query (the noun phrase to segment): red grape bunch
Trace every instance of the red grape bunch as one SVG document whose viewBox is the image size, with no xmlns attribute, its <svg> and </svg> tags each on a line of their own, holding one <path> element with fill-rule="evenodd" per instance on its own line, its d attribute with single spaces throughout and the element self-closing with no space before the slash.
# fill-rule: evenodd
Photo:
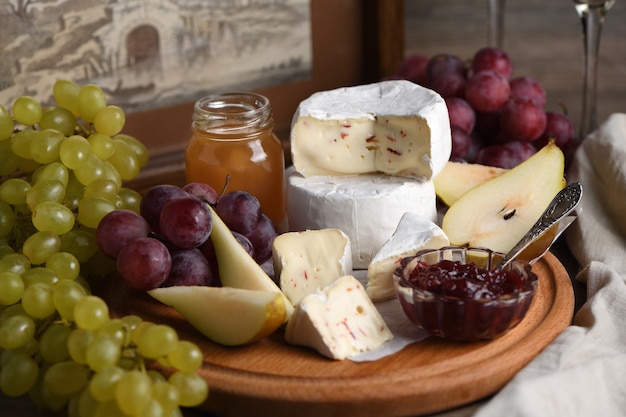
<svg viewBox="0 0 626 417">
<path fill-rule="evenodd" d="M 159 287 L 183 285 L 198 285 L 221 286 L 216 254 L 210 237 L 212 227 L 212 213 L 207 205 L 211 205 L 239 242 L 260 265 L 270 259 L 273 240 L 277 234 L 277 229 L 270 219 L 263 213 L 258 199 L 246 191 L 231 191 L 220 196 L 210 185 L 193 182 L 182 187 L 166 184 L 152 186 L 141 199 L 139 213 L 129 210 L 115 210 L 104 217 L 96 230 L 96 240 L 102 252 L 116 261 L 117 269 L 124 282 L 133 289 L 145 291 Z"/>
<path fill-rule="evenodd" d="M 452 134 L 452 153 L 450 159 L 506 168 L 511 168 L 526 159 L 553 139 L 568 157 L 579 143 L 572 121 L 565 112 L 546 110 L 546 91 L 538 81 L 528 76 L 514 76 L 514 64 L 509 55 L 499 48 L 485 47 L 476 52 L 471 59 L 465 61 L 455 54 L 442 53 L 429 57 L 417 54 L 405 58 L 391 78 L 406 79 L 436 91 L 445 99 L 448 108 Z"/>
</svg>

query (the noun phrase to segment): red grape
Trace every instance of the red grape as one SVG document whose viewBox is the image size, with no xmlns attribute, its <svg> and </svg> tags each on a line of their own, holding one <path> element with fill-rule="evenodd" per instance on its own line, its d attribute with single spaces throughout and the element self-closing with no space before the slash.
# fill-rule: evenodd
<svg viewBox="0 0 626 417">
<path fill-rule="evenodd" d="M 207 239 L 207 241 L 200 246 L 199 249 L 202 253 L 207 261 L 211 272 L 210 275 L 209 280 L 206 285 L 213 286 L 221 286 L 221 282 L 219 276 L 219 271 L 217 258 L 215 250 L 213 243 L 211 239 Z"/>
<path fill-rule="evenodd" d="M 426 69 L 429 59 L 426 55 L 415 54 L 407 57 L 400 63 L 395 75 L 399 76 L 399 77 L 424 86 L 427 84 Z"/>
<path fill-rule="evenodd" d="M 160 234 L 170 243 L 179 248 L 192 248 L 197 247 L 204 243 L 209 237 L 212 229 L 212 220 L 211 213 L 206 203 L 193 196 L 187 195 L 187 196 L 174 199 L 168 202 L 162 209 L 159 222 Z"/>
<path fill-rule="evenodd" d="M 215 211 L 229 228 L 229 229 L 247 236 L 256 227 L 261 218 L 262 213 L 259 200 L 253 195 L 244 191 L 232 191 L 222 196 L 218 201 Z"/>
<path fill-rule="evenodd" d="M 254 248 L 252 244 L 248 238 L 240 233 L 236 232 L 233 231 L 232 233 L 235 238 L 251 257 L 254 258 Z"/>
<path fill-rule="evenodd" d="M 160 233 L 159 226 L 159 221 L 161 210 L 170 200 L 181 197 L 188 196 L 190 195 L 178 186 L 164 184 L 152 187 L 145 193 L 141 200 L 140 207 L 140 213 L 146 220 L 154 233 Z"/>
<path fill-rule="evenodd" d="M 142 291 L 147 291 L 161 286 L 168 276 L 171 270 L 172 262 L 170 254 L 166 246 L 158 240 L 150 237 L 136 238 L 130 242 L 121 249 L 117 258 L 117 269 L 124 282 L 131 288 Z"/>
<path fill-rule="evenodd" d="M 518 155 L 521 163 L 533 155 L 537 150 L 535 146 L 531 143 L 526 141 L 510 141 L 502 145 L 506 148 L 514 152 Z"/>
<path fill-rule="evenodd" d="M 462 98 L 457 97 L 444 98 L 448 109 L 450 124 L 459 127 L 469 134 L 473 131 L 476 121 L 476 114 L 474 110 L 468 102 Z"/>
<path fill-rule="evenodd" d="M 511 59 L 508 54 L 499 48 L 491 47 L 486 47 L 477 51 L 472 60 L 471 68 L 474 73 L 477 73 L 481 71 L 488 70 L 494 71 L 502 75 L 507 79 L 509 79 L 513 72 L 513 64 Z"/>
<path fill-rule="evenodd" d="M 210 204 L 215 205 L 219 197 L 218 193 L 213 187 L 208 184 L 199 182 L 191 182 L 182 187 L 183 190 L 190 194 L 201 199 L 201 200 Z"/>
<path fill-rule="evenodd" d="M 471 148 L 472 142 L 470 135 L 464 130 L 455 125 L 451 127 L 452 149 L 450 159 L 457 160 L 461 160 L 465 159 Z"/>
<path fill-rule="evenodd" d="M 556 145 L 562 149 L 566 149 L 569 143 L 575 140 L 576 134 L 574 124 L 568 116 L 562 113 L 548 111 L 546 114 L 546 127 L 540 138 L 535 141 L 534 145 L 539 148 L 544 146 L 548 143 L 549 139 L 554 139 Z"/>
<path fill-rule="evenodd" d="M 486 70 L 475 73 L 472 77 L 468 79 L 465 91 L 465 98 L 476 111 L 483 112 L 493 112 L 497 111 L 503 107 L 509 98 L 510 90 L 508 80 L 500 74 L 494 71 L 489 70 Z"/>
<path fill-rule="evenodd" d="M 443 53 L 432 56 L 429 60 L 426 67 L 426 79 L 429 85 L 438 77 L 443 74 L 456 73 L 465 76 L 466 72 L 466 67 L 465 62 L 455 55 L 446 53 Z"/>
<path fill-rule="evenodd" d="M 430 88 L 438 93 L 443 97 L 463 97 L 466 84 L 466 79 L 464 75 L 457 73 L 446 73 L 436 76 L 429 84 Z"/>
<path fill-rule="evenodd" d="M 171 258 L 172 266 L 168 278 L 163 282 L 162 287 L 177 286 L 192 286 L 190 285 L 206 286 L 211 280 L 211 270 L 208 261 L 200 250 L 195 247 L 190 249 L 178 249 L 171 251 Z"/>
<path fill-rule="evenodd" d="M 519 140 L 532 141 L 538 139 L 544 131 L 546 127 L 547 121 L 546 113 L 543 108 L 536 105 L 529 99 L 517 98 L 512 98 L 507 103 L 504 108 L 500 117 L 500 127 L 505 134 L 512 140 Z"/>
<path fill-rule="evenodd" d="M 262 214 L 261 218 L 256 228 L 251 232 L 247 236 L 254 247 L 254 258 L 257 263 L 261 264 L 270 259 L 272 255 L 272 246 L 274 239 L 278 234 L 276 227 L 268 216 L 264 214 Z"/>
<path fill-rule="evenodd" d="M 535 152 L 534 147 L 529 142 L 514 141 L 501 145 L 493 145 L 484 147 L 478 151 L 475 162 L 484 165 L 493 166 L 508 169 L 512 168 L 524 161 Z"/>
<path fill-rule="evenodd" d="M 546 92 L 539 82 L 532 78 L 525 76 L 521 76 L 510 80 L 511 97 L 518 98 L 526 98 L 532 101 L 539 107 L 544 107 L 546 103 Z"/>
<path fill-rule="evenodd" d="M 141 215 L 131 210 L 119 209 L 111 212 L 104 216 L 100 222 L 96 230 L 96 241 L 100 249 L 104 254 L 113 259 L 117 258 L 120 250 L 131 241 L 140 237 L 147 237 L 150 232 L 150 227 L 145 219 Z"/>
</svg>

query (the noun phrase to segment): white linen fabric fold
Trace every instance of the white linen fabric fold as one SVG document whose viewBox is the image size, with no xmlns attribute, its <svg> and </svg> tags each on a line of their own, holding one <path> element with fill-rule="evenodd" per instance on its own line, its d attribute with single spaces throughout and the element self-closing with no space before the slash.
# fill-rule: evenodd
<svg viewBox="0 0 626 417">
<path fill-rule="evenodd" d="M 626 416 L 626 114 L 614 113 L 599 128 L 585 139 L 577 151 L 568 173 L 568 182 L 579 181 L 583 186 L 583 198 L 576 210 L 577 219 L 565 233 L 566 242 L 582 268 L 576 278 L 587 285 L 587 300 L 575 316 L 573 325 L 568 327 L 498 393 L 475 413 L 474 417 L 527 417 Z"/>
</svg>

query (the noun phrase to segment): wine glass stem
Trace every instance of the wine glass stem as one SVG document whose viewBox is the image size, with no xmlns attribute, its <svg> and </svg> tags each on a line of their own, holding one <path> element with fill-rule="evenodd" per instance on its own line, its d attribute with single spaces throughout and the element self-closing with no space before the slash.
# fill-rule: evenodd
<svg viewBox="0 0 626 417">
<path fill-rule="evenodd" d="M 585 137 L 597 127 L 597 76 L 598 58 L 602 26 L 606 10 L 602 7 L 587 7 L 579 11 L 583 29 L 584 54 L 583 69 L 583 85 L 582 112 L 580 124 L 580 131 L 581 139 Z"/>
<path fill-rule="evenodd" d="M 504 15 L 504 6 L 505 0 L 488 0 L 488 41 L 490 46 L 501 48 L 503 47 Z"/>
</svg>

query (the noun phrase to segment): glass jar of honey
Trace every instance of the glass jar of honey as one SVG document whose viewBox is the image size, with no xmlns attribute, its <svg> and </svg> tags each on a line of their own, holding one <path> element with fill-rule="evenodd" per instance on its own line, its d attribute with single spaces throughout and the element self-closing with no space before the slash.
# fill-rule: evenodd
<svg viewBox="0 0 626 417">
<path fill-rule="evenodd" d="M 185 152 L 185 170 L 187 182 L 201 182 L 209 184 L 219 193 L 227 186 L 226 192 L 241 190 L 249 192 L 259 199 L 262 210 L 274 223 L 280 232 L 287 231 L 286 201 L 285 194 L 285 162 L 283 145 L 273 132 L 274 123 L 272 109 L 268 98 L 258 94 L 245 92 L 212 94 L 195 102 L 192 124 L 192 135 Z"/>
</svg>

